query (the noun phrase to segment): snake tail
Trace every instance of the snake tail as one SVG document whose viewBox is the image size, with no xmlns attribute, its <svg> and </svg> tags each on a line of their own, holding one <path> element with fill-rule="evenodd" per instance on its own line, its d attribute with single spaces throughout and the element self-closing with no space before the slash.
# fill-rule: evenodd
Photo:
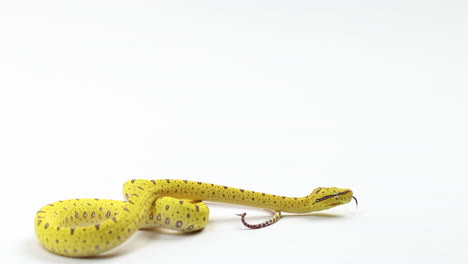
<svg viewBox="0 0 468 264">
<path fill-rule="evenodd" d="M 265 221 L 265 222 L 257 224 L 249 224 L 245 219 L 245 217 L 247 214 L 248 213 L 236 214 L 241 217 L 241 222 L 242 220 L 243 225 L 251 229 L 257 229 L 266 227 L 278 222 L 281 217 L 281 211 L 276 211 L 273 216 L 273 217 L 268 220 Z"/>
</svg>

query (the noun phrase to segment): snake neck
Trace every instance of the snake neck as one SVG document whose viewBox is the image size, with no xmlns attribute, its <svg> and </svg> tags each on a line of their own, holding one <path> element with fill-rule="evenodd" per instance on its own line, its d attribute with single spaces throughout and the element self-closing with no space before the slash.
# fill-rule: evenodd
<svg viewBox="0 0 468 264">
<path fill-rule="evenodd" d="M 153 180 L 147 182 L 153 184 L 159 197 L 168 196 L 181 199 L 201 200 L 241 205 L 268 209 L 276 211 L 295 213 L 304 213 L 316 210 L 312 205 L 313 197 L 309 196 L 299 198 L 297 197 L 290 197 L 275 195 L 259 192 L 219 185 L 193 181 L 165 179 L 167 180 Z M 124 186 L 131 186 L 131 180 Z"/>
</svg>

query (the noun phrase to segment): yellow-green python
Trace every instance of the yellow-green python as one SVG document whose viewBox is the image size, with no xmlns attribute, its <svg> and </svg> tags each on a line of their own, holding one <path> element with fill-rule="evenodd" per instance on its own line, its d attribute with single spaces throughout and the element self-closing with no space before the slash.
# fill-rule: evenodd
<svg viewBox="0 0 468 264">
<path fill-rule="evenodd" d="M 193 181 L 165 179 L 167 180 L 128 180 L 123 187 L 125 201 L 101 199 L 75 199 L 60 201 L 46 205 L 37 212 L 34 225 L 37 237 L 42 245 L 48 250 L 59 255 L 74 257 L 94 256 L 114 248 L 122 243 L 135 233 L 139 228 L 166 228 L 184 232 L 192 232 L 203 229 L 208 222 L 209 210 L 207 205 L 201 201 L 210 201 L 264 208 L 276 212 L 273 218 L 263 224 L 251 225 L 245 222 L 245 213 L 241 215 L 243 224 L 251 228 L 260 228 L 276 222 L 281 217 L 281 212 L 298 213 L 305 213 L 327 209 L 350 202 L 354 198 L 353 193 L 350 189 L 329 188 L 315 188 L 311 194 L 301 198 L 280 196 L 224 186 Z"/>
</svg>

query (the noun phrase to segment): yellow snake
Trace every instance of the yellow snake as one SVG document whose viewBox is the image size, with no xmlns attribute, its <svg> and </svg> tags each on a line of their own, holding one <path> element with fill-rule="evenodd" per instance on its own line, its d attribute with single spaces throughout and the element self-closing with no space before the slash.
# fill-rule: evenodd
<svg viewBox="0 0 468 264">
<path fill-rule="evenodd" d="M 37 237 L 42 245 L 48 250 L 59 255 L 74 257 L 94 256 L 107 251 L 121 244 L 141 228 L 167 228 L 183 232 L 192 232 L 203 229 L 208 222 L 209 210 L 207 206 L 202 200 L 249 206 L 268 209 L 276 212 L 273 218 L 263 224 L 251 225 L 244 221 L 245 213 L 241 215 L 243 224 L 251 228 L 260 228 L 276 222 L 281 217 L 281 212 L 298 213 L 305 213 L 324 210 L 349 202 L 354 198 L 353 193 L 350 189 L 329 188 L 315 188 L 311 194 L 301 198 L 280 196 L 219 185 L 185 180 L 167 180 L 128 180 L 123 187 L 125 201 L 101 199 L 75 199 L 60 201 L 46 205 L 37 212 L 34 225 Z"/>
</svg>

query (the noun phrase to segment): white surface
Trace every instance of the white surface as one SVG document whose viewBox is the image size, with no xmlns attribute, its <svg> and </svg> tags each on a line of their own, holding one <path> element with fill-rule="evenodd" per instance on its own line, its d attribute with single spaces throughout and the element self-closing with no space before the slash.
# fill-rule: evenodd
<svg viewBox="0 0 468 264">
<path fill-rule="evenodd" d="M 466 186 L 468 151 L 468 15 L 467 1 L 244 1 L 47 1 L 1 1 L 0 7 L 0 174 L 2 178 L 1 241 L 2 258 L 21 263 L 71 263 L 76 262 L 127 263 L 277 263 L 286 261 L 320 263 L 466 263 L 468 238 L 466 204 L 468 193 Z M 350 204 L 315 216 L 285 217 L 278 224 L 262 230 L 245 230 L 234 213 L 244 212 L 244 208 L 213 205 L 211 220 L 205 231 L 190 236 L 152 232 L 139 232 L 110 256 L 84 260 L 59 257 L 44 251 L 35 239 L 33 228 L 34 213 L 43 205 L 61 199 L 81 197 L 121 198 L 120 188 L 124 181 L 133 178 L 177 178 L 190 179 L 285 195 L 305 195 L 318 186 L 352 187 L 361 204 L 357 210 Z M 262 210 L 249 210 L 251 215 L 268 216 Z"/>
</svg>

